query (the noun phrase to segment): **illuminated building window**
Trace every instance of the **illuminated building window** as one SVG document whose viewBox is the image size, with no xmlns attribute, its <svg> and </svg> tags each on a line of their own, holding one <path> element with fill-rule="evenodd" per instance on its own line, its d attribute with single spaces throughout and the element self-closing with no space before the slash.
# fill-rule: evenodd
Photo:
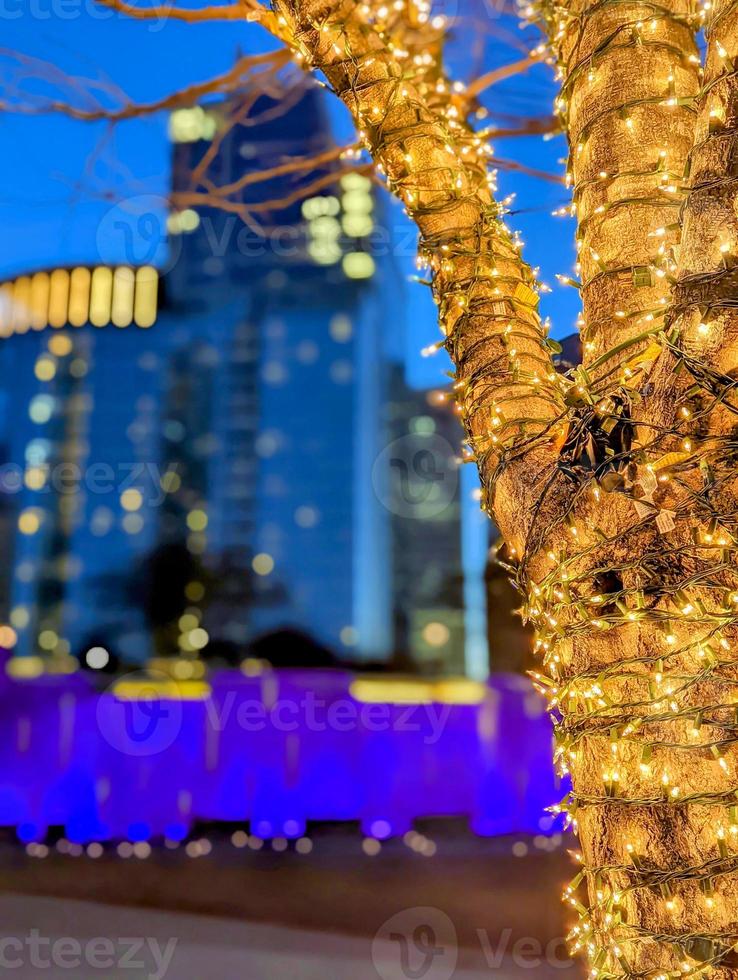
<svg viewBox="0 0 738 980">
<path fill-rule="evenodd" d="M 328 216 L 322 216 L 310 222 L 310 233 L 315 239 L 333 241 L 337 240 L 340 237 L 341 227 L 339 223 L 335 218 Z"/>
<path fill-rule="evenodd" d="M 26 446 L 25 455 L 26 462 L 33 466 L 41 465 L 47 460 L 51 450 L 51 445 L 48 439 L 32 439 Z"/>
<path fill-rule="evenodd" d="M 29 303 L 30 324 L 33 329 L 40 330 L 46 327 L 48 323 L 50 281 L 47 272 L 40 272 L 32 276 Z"/>
<path fill-rule="evenodd" d="M 191 581 L 186 585 L 185 592 L 186 598 L 190 601 L 197 602 L 203 599 L 205 595 L 205 587 L 200 581 Z"/>
<path fill-rule="evenodd" d="M 160 477 L 160 488 L 166 493 L 175 493 L 181 488 L 181 478 L 177 472 L 173 470 L 169 470 Z"/>
<path fill-rule="evenodd" d="M 113 288 L 111 306 L 111 320 L 114 325 L 121 328 L 130 325 L 133 319 L 135 275 L 132 269 L 124 267 L 116 269 L 113 276 Z"/>
<path fill-rule="evenodd" d="M 342 264 L 343 271 L 349 279 L 365 279 L 369 278 L 374 274 L 375 268 L 375 262 L 370 254 L 363 252 L 352 252 L 347 254 L 343 257 Z"/>
<path fill-rule="evenodd" d="M 135 488 L 128 488 L 120 495 L 120 502 L 123 509 L 130 512 L 136 511 L 142 506 L 143 498 L 141 491 Z"/>
<path fill-rule="evenodd" d="M 49 338 L 48 346 L 50 353 L 58 357 L 64 357 L 70 353 L 73 345 L 71 339 L 65 334 L 57 334 Z"/>
<path fill-rule="evenodd" d="M 74 326 L 82 326 L 88 321 L 89 317 L 91 274 L 89 270 L 83 267 L 77 267 L 72 271 L 70 279 L 69 308 L 69 322 Z"/>
<path fill-rule="evenodd" d="M 353 217 L 359 215 L 370 215 L 374 207 L 374 203 L 371 194 L 361 190 L 356 190 L 345 193 L 342 198 L 342 204 L 346 215 Z"/>
<path fill-rule="evenodd" d="M 274 430 L 268 430 L 259 434 L 255 441 L 255 448 L 257 455 L 263 458 L 271 458 L 279 449 L 281 441 L 281 434 Z"/>
<path fill-rule="evenodd" d="M 350 318 L 344 314 L 336 314 L 331 319 L 329 326 L 330 335 L 333 340 L 339 343 L 343 343 L 349 341 L 353 334 L 353 327 Z"/>
<path fill-rule="evenodd" d="M 38 637 L 38 645 L 43 649 L 47 651 L 52 651 L 56 648 L 59 641 L 59 637 L 55 631 L 50 629 L 46 629 L 41 631 Z"/>
<path fill-rule="evenodd" d="M 46 485 L 48 477 L 48 469 L 43 465 L 38 467 L 29 467 L 24 474 L 24 482 L 27 487 L 32 490 L 40 490 Z"/>
<path fill-rule="evenodd" d="M 34 563 L 30 561 L 22 561 L 16 566 L 15 573 L 16 578 L 20 581 L 26 583 L 33 581 L 36 572 L 36 568 Z"/>
<path fill-rule="evenodd" d="M 0 336 L 6 337 L 11 335 L 13 328 L 12 316 L 13 306 L 13 288 L 11 283 L 5 283 L 0 288 Z"/>
<path fill-rule="evenodd" d="M 371 233 L 374 227 L 374 222 L 370 214 L 358 212 L 346 212 L 342 219 L 342 227 L 344 232 L 351 237 L 356 238 L 366 237 Z"/>
<path fill-rule="evenodd" d="M 49 421 L 53 414 L 55 406 L 55 400 L 53 396 L 46 394 L 39 394 L 33 398 L 29 404 L 29 416 L 34 423 L 43 424 Z"/>
<path fill-rule="evenodd" d="M 14 331 L 18 333 L 24 333 L 29 329 L 30 321 L 31 279 L 26 276 L 21 276 L 15 282 L 13 287 L 12 308 L 12 326 Z"/>
<path fill-rule="evenodd" d="M 172 212 L 167 218 L 167 230 L 172 234 L 188 233 L 197 229 L 200 224 L 200 215 L 193 209 L 186 209 L 180 212 Z"/>
<path fill-rule="evenodd" d="M 189 512 L 186 519 L 187 525 L 190 530 L 197 532 L 204 531 L 208 524 L 208 518 L 206 512 L 200 509 L 196 509 Z"/>
<path fill-rule="evenodd" d="M 172 112 L 169 119 L 169 137 L 172 142 L 179 143 L 189 143 L 201 140 L 212 140 L 217 131 L 218 125 L 217 117 L 200 106 L 178 109 Z"/>
<path fill-rule="evenodd" d="M 134 312 L 134 320 L 138 327 L 145 328 L 152 326 L 156 319 L 158 296 L 158 273 L 156 269 L 150 266 L 143 266 L 136 272 L 136 282 Z"/>
<path fill-rule="evenodd" d="M 18 522 L 18 527 L 21 533 L 25 535 L 33 535 L 38 531 L 41 525 L 43 517 L 43 512 L 38 508 L 27 508 L 19 515 Z"/>
<path fill-rule="evenodd" d="M 264 553 L 260 553 L 255 555 L 252 561 L 252 568 L 257 575 L 266 576 L 272 572 L 275 564 L 273 558 L 268 554 Z"/>
<path fill-rule="evenodd" d="M 199 611 L 194 612 L 187 612 L 180 616 L 178 623 L 179 629 L 183 632 L 188 632 L 198 627 L 200 622 Z"/>
<path fill-rule="evenodd" d="M 312 221 L 324 217 L 334 217 L 339 214 L 340 208 L 339 200 L 334 196 L 317 196 L 305 200 L 302 204 L 301 209 L 303 217 L 308 221 Z"/>
<path fill-rule="evenodd" d="M 89 319 L 92 324 L 99 327 L 106 325 L 110 322 L 113 292 L 113 271 L 107 267 L 99 267 L 93 270 L 90 290 Z"/>
<path fill-rule="evenodd" d="M 109 532 L 114 522 L 114 514 L 108 507 L 100 506 L 93 511 L 90 522 L 90 529 L 95 536 L 102 536 Z"/>
<path fill-rule="evenodd" d="M 127 513 L 122 520 L 122 525 L 125 532 L 132 535 L 138 534 L 143 529 L 144 523 L 143 517 L 137 513 Z"/>
<path fill-rule="evenodd" d="M 321 240 L 323 239 L 309 242 L 307 247 L 309 256 L 317 263 L 323 265 L 330 265 L 335 264 L 340 260 L 342 253 L 339 243 L 334 240 Z"/>
<path fill-rule="evenodd" d="M 197 627 L 189 632 L 188 637 L 189 643 L 192 648 L 196 650 L 201 650 L 205 648 L 209 641 L 209 636 L 206 630 L 201 627 Z"/>
<path fill-rule="evenodd" d="M 207 544 L 206 535 L 198 532 L 192 532 L 187 538 L 186 544 L 189 551 L 193 554 L 200 555 L 204 553 Z"/>
<path fill-rule="evenodd" d="M 23 679 L 29 679 L 41 676 L 44 670 L 44 662 L 42 658 L 37 656 L 15 656 L 9 660 L 6 667 L 7 673 L 14 678 Z"/>
<path fill-rule="evenodd" d="M 181 442 L 185 436 L 185 429 L 181 422 L 174 419 L 168 419 L 163 426 L 163 433 L 166 439 L 172 442 Z"/>
<path fill-rule="evenodd" d="M 64 269 L 57 269 L 51 272 L 49 290 L 49 302 L 48 321 L 50 325 L 55 328 L 63 327 L 68 321 L 68 316 L 70 289 L 70 277 L 68 271 Z"/>
<path fill-rule="evenodd" d="M 368 192 L 371 187 L 371 183 L 370 179 L 360 174 L 354 173 L 344 175 L 340 180 L 340 184 L 343 191 L 354 191 L 358 190 Z"/>
<path fill-rule="evenodd" d="M 87 374 L 88 368 L 87 362 L 81 358 L 75 358 L 71 363 L 69 369 L 71 375 L 76 378 L 82 378 Z"/>
<path fill-rule="evenodd" d="M 22 605 L 18 605 L 11 610 L 10 617 L 10 621 L 16 629 L 23 629 L 28 626 L 30 619 L 30 615 L 27 607 Z"/>
<path fill-rule="evenodd" d="M 319 518 L 319 511 L 314 507 L 306 505 L 302 505 L 296 509 L 294 517 L 296 524 L 303 528 L 311 528 L 317 525 Z"/>
<path fill-rule="evenodd" d="M 262 367 L 262 377 L 267 384 L 274 385 L 280 385 L 285 383 L 287 379 L 287 373 L 284 365 L 277 361 L 269 361 Z"/>
<path fill-rule="evenodd" d="M 358 641 L 358 632 L 355 627 L 349 625 L 342 628 L 339 635 L 340 641 L 346 646 L 354 646 Z"/>
<path fill-rule="evenodd" d="M 37 378 L 42 381 L 50 381 L 56 375 L 56 359 L 48 355 L 41 355 L 36 361 L 34 368 L 34 372 Z"/>
<path fill-rule="evenodd" d="M 411 432 L 420 435 L 432 435 L 436 430 L 436 422 L 429 416 L 423 416 L 413 417 L 409 423 L 409 428 Z"/>
<path fill-rule="evenodd" d="M 429 646 L 436 647 L 444 646 L 450 640 L 450 630 L 445 624 L 438 622 L 433 622 L 426 624 L 422 631 L 422 638 Z"/>
</svg>

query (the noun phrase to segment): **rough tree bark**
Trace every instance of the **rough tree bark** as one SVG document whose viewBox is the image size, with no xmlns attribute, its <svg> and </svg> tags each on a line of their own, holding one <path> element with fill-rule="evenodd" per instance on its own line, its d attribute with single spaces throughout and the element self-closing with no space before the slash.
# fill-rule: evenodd
<svg viewBox="0 0 738 980">
<path fill-rule="evenodd" d="M 366 147 L 420 230 L 420 255 L 429 267 L 445 343 L 457 367 L 456 393 L 489 508 L 507 543 L 546 670 L 539 675 L 557 719 L 557 752 L 575 787 L 564 807 L 579 828 L 583 867 L 567 894 L 580 915 L 571 942 L 588 955 L 592 977 L 738 976 L 738 778 L 736 671 L 733 647 L 737 637 L 735 375 L 738 352 L 738 297 L 733 257 L 738 255 L 736 208 L 738 96 L 732 58 L 738 57 L 738 18 L 730 0 L 713 5 L 704 81 L 695 41 L 697 21 L 689 0 L 573 0 L 567 7 L 533 6 L 529 15 L 543 20 L 564 81 L 559 109 L 569 140 L 583 293 L 583 367 L 569 380 L 556 375 L 537 308 L 537 285 L 492 195 L 483 142 L 466 122 L 468 103 L 442 76 L 436 37 L 424 11 L 413 3 L 381 6 L 349 0 L 273 0 L 282 33 L 307 68 L 318 68 L 351 111 Z"/>
</svg>

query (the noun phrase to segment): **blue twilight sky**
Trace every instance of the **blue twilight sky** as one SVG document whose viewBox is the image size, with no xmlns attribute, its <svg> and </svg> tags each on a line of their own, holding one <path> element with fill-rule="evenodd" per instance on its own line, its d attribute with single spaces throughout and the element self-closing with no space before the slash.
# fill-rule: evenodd
<svg viewBox="0 0 738 980">
<path fill-rule="evenodd" d="M 58 115 L 27 116 L 0 113 L 0 278 L 45 265 L 98 261 L 95 237 L 101 219 L 117 197 L 138 193 L 165 194 L 170 180 L 166 114 L 120 124 L 112 132 L 105 125 L 77 123 Z M 51 62 L 72 75 L 110 79 L 134 100 L 152 101 L 187 84 L 213 76 L 230 68 L 238 51 L 255 52 L 272 46 L 271 40 L 259 26 L 232 22 L 192 25 L 175 22 L 134 22 L 97 5 L 93 0 L 0 0 L 3 40 L 0 67 L 6 86 L 26 73 L 25 90 L 39 91 L 32 62 L 14 63 L 8 51 Z M 545 299 L 544 312 L 552 316 L 556 337 L 573 331 L 577 304 L 575 291 L 557 286 L 554 273 L 570 271 L 573 260 L 572 224 L 550 213 L 568 199 L 562 186 L 506 171 L 500 177 L 501 194 L 517 193 L 510 223 L 524 234 L 527 260 L 541 267 L 543 277 L 555 290 Z M 438 11 L 455 18 L 448 56 L 456 77 L 467 79 L 494 66 L 516 60 L 535 43 L 535 35 L 521 31 L 513 18 L 498 15 L 499 0 L 444 0 Z M 524 115 L 549 114 L 555 90 L 548 67 L 540 66 L 487 92 L 484 103 L 494 111 Z M 496 154 L 554 174 L 562 174 L 565 147 L 560 137 L 546 142 L 538 136 L 494 142 Z M 407 348 L 413 352 L 438 338 L 427 290 L 420 286 L 410 291 L 412 333 Z M 438 358 L 413 364 L 413 376 L 417 382 L 436 383 L 444 366 Z M 347 138 L 351 127 L 339 105 L 332 110 L 338 138 Z"/>
</svg>

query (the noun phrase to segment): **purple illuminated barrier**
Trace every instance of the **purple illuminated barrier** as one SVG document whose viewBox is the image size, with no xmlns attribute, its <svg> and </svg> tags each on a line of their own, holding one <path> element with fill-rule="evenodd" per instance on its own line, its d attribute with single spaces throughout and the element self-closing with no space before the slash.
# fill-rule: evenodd
<svg viewBox="0 0 738 980">
<path fill-rule="evenodd" d="M 102 694 L 85 675 L 5 682 L 0 689 L 0 825 L 16 827 L 21 840 L 42 839 L 50 826 L 63 826 L 71 841 L 186 837 L 196 820 L 246 821 L 259 837 L 300 837 L 308 821 L 360 820 L 363 832 L 381 838 L 406 832 L 418 817 L 467 816 L 473 831 L 483 835 L 548 832 L 554 825 L 546 809 L 563 795 L 551 764 L 552 732 L 542 701 L 523 678 L 499 674 L 485 686 L 464 682 L 439 682 L 434 688 L 422 682 L 357 677 L 341 671 L 281 670 L 249 678 L 236 671 L 220 671 L 205 682 L 153 681 L 124 678 Z"/>
</svg>

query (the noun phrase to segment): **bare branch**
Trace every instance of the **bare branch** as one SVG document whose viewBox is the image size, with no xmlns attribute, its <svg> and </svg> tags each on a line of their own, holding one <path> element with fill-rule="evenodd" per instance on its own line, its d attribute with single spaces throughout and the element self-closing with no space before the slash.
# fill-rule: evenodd
<svg viewBox="0 0 738 980">
<path fill-rule="evenodd" d="M 116 108 L 106 108 L 94 90 L 103 88 L 100 82 L 90 83 L 85 89 L 81 80 L 65 75 L 60 77 L 58 70 L 47 63 L 34 59 L 38 73 L 36 77 L 45 78 L 58 85 L 72 86 L 89 101 L 95 103 L 93 108 L 85 108 L 54 98 L 37 104 L 0 100 L 0 108 L 4 111 L 30 115 L 62 114 L 79 121 L 92 122 L 102 121 L 119 122 L 152 114 L 182 106 L 193 105 L 207 96 L 232 94 L 242 88 L 249 79 L 249 74 L 260 68 L 272 75 L 289 63 L 290 57 L 286 48 L 262 54 L 243 56 L 227 71 L 206 81 L 195 83 L 161 99 L 148 103 L 139 103 L 128 100 L 124 95 L 124 104 Z"/>
</svg>

